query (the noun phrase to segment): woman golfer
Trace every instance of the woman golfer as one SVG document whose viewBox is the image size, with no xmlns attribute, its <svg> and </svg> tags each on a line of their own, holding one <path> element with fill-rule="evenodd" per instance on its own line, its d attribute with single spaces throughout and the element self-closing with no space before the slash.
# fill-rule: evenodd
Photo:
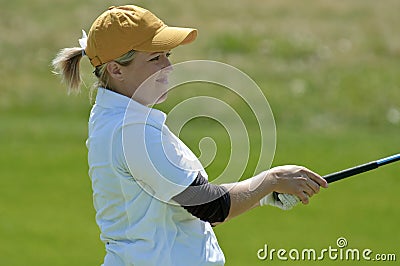
<svg viewBox="0 0 400 266">
<path fill-rule="evenodd" d="M 270 169 L 244 181 L 221 185 L 208 184 L 206 173 L 197 159 L 187 146 L 168 130 L 165 124 L 166 114 L 150 107 L 154 103 L 162 103 L 165 99 L 169 73 L 172 69 L 169 59 L 170 51 L 177 46 L 193 42 L 197 36 L 197 29 L 167 26 L 148 10 L 132 5 L 116 7 L 111 7 L 94 21 L 87 37 L 80 40 L 81 48 L 68 48 L 61 50 L 53 62 L 54 69 L 60 73 L 70 91 L 78 91 L 80 86 L 79 61 L 86 55 L 95 69 L 94 73 L 98 79 L 96 100 L 91 112 L 89 122 L 88 151 L 89 173 L 92 182 L 94 206 L 96 210 L 96 221 L 101 231 L 101 239 L 106 245 L 105 266 L 140 265 L 223 265 L 225 261 L 212 227 L 258 206 L 267 204 L 282 207 L 282 203 L 272 198 L 272 191 L 296 195 L 306 205 L 310 197 L 319 191 L 320 186 L 326 187 L 327 183 L 318 175 L 301 166 L 282 166 Z M 148 77 L 153 77 L 152 82 L 146 82 L 146 86 L 140 86 Z M 250 187 L 250 183 L 259 184 L 256 188 Z"/>
</svg>

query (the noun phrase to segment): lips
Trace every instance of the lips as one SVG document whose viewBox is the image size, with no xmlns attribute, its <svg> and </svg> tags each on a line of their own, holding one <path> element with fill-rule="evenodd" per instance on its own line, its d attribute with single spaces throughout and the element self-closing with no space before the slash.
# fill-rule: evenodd
<svg viewBox="0 0 400 266">
<path fill-rule="evenodd" d="M 168 84 L 168 77 L 166 76 L 162 76 L 158 78 L 157 77 L 156 81 L 163 84 Z"/>
<path fill-rule="evenodd" d="M 168 85 L 169 84 L 168 79 L 169 81 L 169 75 L 171 74 L 172 68 L 173 67 L 167 67 L 165 68 L 164 68 L 157 73 L 156 79 L 155 81 L 160 83 L 164 85 Z"/>
</svg>

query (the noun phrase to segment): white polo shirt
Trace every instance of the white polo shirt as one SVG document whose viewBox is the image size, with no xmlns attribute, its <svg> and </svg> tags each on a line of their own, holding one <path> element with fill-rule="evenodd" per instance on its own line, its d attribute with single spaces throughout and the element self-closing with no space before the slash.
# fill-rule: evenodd
<svg viewBox="0 0 400 266">
<path fill-rule="evenodd" d="M 214 233 L 209 223 L 200 221 L 170 199 L 181 192 L 194 181 L 199 171 L 206 177 L 204 170 L 196 157 L 182 141 L 169 131 L 165 123 L 166 115 L 158 110 L 146 107 L 124 96 L 106 89 L 98 88 L 96 102 L 92 109 L 89 121 L 89 136 L 87 142 L 88 151 L 89 173 L 92 182 L 94 206 L 96 210 L 96 221 L 101 231 L 101 240 L 106 243 L 107 252 L 104 263 L 105 266 L 133 265 L 223 265 L 225 260 Z"/>
</svg>

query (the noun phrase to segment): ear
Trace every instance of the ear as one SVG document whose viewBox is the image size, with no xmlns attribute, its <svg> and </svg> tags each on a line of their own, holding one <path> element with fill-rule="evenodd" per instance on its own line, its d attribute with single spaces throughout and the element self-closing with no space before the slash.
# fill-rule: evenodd
<svg viewBox="0 0 400 266">
<path fill-rule="evenodd" d="M 110 76 L 115 79 L 118 80 L 122 81 L 123 79 L 123 77 L 121 69 L 121 65 L 113 61 L 108 63 L 106 69 Z"/>
</svg>

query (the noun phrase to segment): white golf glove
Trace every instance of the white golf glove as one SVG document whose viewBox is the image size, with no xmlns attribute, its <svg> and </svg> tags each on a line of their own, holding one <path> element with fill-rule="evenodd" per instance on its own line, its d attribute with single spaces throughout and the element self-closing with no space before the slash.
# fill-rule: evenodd
<svg viewBox="0 0 400 266">
<path fill-rule="evenodd" d="M 279 201 L 274 196 L 274 192 L 273 192 L 263 197 L 260 201 L 260 206 L 264 206 L 268 205 L 272 206 L 277 207 L 283 210 L 290 210 L 300 202 L 299 198 L 296 196 L 288 194 L 278 194 Z"/>
<path fill-rule="evenodd" d="M 285 208 L 291 209 L 292 208 L 297 205 L 300 201 L 300 200 L 297 196 L 289 194 L 278 194 L 278 197 L 281 202 Z"/>
</svg>

